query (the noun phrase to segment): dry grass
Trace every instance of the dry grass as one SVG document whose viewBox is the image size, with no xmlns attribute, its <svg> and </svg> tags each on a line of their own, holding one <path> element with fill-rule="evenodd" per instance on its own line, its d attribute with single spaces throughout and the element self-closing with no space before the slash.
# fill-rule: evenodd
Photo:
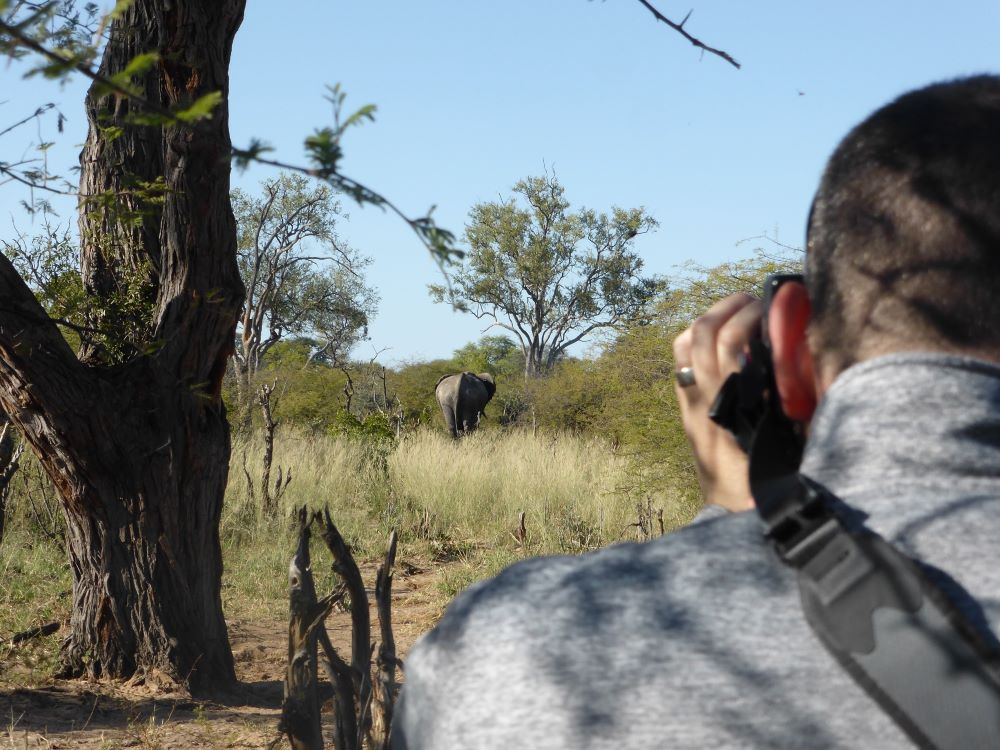
<svg viewBox="0 0 1000 750">
<path fill-rule="evenodd" d="M 480 432 L 456 442 L 435 432 L 424 431 L 404 440 L 388 460 L 390 485 L 401 505 L 416 516 L 430 518 L 431 534 L 492 547 L 510 544 L 520 513 L 525 511 L 528 542 L 534 552 L 549 553 L 596 546 L 619 538 L 631 512 L 628 501 L 614 492 L 628 466 L 601 441 L 564 435 L 535 435 L 525 432 Z"/>
<path fill-rule="evenodd" d="M 584 551 L 635 536 L 637 495 L 620 489 L 637 485 L 628 461 L 601 440 L 565 434 L 533 434 L 522 431 L 482 431 L 455 442 L 439 431 L 423 430 L 406 435 L 397 442 L 363 441 L 286 429 L 276 435 L 273 473 L 291 468 L 293 479 L 280 501 L 277 519 L 262 518 L 260 511 L 259 475 L 263 448 L 261 435 L 236 442 L 222 533 L 227 542 L 227 600 L 244 608 L 264 607 L 283 595 L 285 566 L 295 543 L 294 512 L 298 506 L 329 507 L 334 520 L 362 560 L 380 557 L 391 528 L 399 529 L 403 555 L 454 563 L 440 587 L 448 598 L 469 583 L 490 575 L 522 556 Z M 666 529 L 678 526 L 689 514 L 690 500 L 681 494 L 652 496 L 653 507 L 663 508 Z M 519 513 L 525 512 L 527 539 L 516 539 Z M 255 489 L 250 490 L 243 466 L 244 458 Z"/>
<path fill-rule="evenodd" d="M 635 536 L 636 496 L 619 491 L 622 486 L 635 485 L 627 460 L 599 440 L 569 435 L 485 430 L 456 442 L 434 430 L 417 431 L 396 442 L 365 441 L 285 429 L 277 434 L 272 475 L 292 469 L 292 478 L 272 519 L 261 514 L 259 482 L 263 446 L 260 434 L 235 440 L 221 530 L 224 548 L 223 598 L 228 615 L 240 617 L 283 617 L 287 607 L 287 565 L 296 544 L 294 509 L 304 504 L 315 508 L 326 507 L 361 561 L 381 558 L 391 528 L 400 530 L 400 558 L 443 566 L 437 586 L 442 605 L 461 589 L 524 556 L 583 551 Z M 65 553 L 46 534 L 57 539 L 61 531 L 55 527 L 43 531 L 45 518 L 60 519 L 55 500 L 35 478 L 14 489 L 6 538 L 0 546 L 0 637 L 51 620 L 66 620 L 70 604 L 70 577 Z M 52 666 L 60 634 L 38 640 L 38 653 L 20 665 L 29 681 Z M 668 529 L 684 519 L 686 502 L 672 503 L 662 496 L 652 498 L 655 506 L 664 508 Z M 521 511 L 526 515 L 527 538 L 519 541 L 514 535 Z M 323 550 L 316 561 L 317 570 L 330 570 Z M 255 488 L 250 491 L 244 470 L 244 461 Z"/>
<path fill-rule="evenodd" d="M 521 511 L 525 512 L 531 550 L 536 553 L 552 553 L 598 547 L 621 539 L 636 520 L 636 497 L 619 489 L 630 484 L 630 465 L 601 440 L 564 434 L 483 431 L 456 442 L 436 431 L 422 430 L 405 436 L 397 443 L 364 443 L 359 440 L 286 430 L 276 436 L 274 466 L 292 470 L 293 479 L 281 499 L 278 516 L 289 519 L 299 505 L 328 506 L 343 534 L 365 555 L 378 555 L 390 528 L 398 527 L 404 540 L 416 538 L 446 539 L 458 546 L 493 546 L 510 541 Z M 242 537 L 255 535 L 261 526 L 259 480 L 262 445 L 260 435 L 235 444 L 223 528 L 224 535 Z M 684 519 L 686 502 L 671 503 L 662 493 L 653 503 L 664 508 L 669 529 Z M 244 455 L 255 488 L 251 493 L 243 468 Z"/>
<path fill-rule="evenodd" d="M 0 637 L 8 638 L 15 634 L 53 621 L 62 623 L 68 620 L 71 601 L 71 576 L 65 554 L 50 544 L 34 540 L 22 529 L 9 529 L 0 548 Z M 65 633 L 57 632 L 51 635 L 35 638 L 16 645 L 6 642 L 0 643 L 0 672 L 7 685 L 25 685 L 34 684 L 48 677 L 57 667 L 60 642 Z"/>
</svg>

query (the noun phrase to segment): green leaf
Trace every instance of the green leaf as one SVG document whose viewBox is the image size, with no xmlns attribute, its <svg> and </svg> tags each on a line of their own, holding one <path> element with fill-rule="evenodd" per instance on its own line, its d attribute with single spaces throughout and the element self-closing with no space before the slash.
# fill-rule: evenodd
<svg viewBox="0 0 1000 750">
<path fill-rule="evenodd" d="M 374 123 L 374 115 L 377 110 L 377 106 L 373 104 L 369 104 L 362 107 L 345 120 L 341 128 L 342 131 L 351 126 L 361 124 L 364 119 Z"/>
<path fill-rule="evenodd" d="M 182 122 L 189 123 L 195 122 L 210 117 L 216 106 L 221 102 L 222 96 L 221 91 L 214 91 L 200 97 L 190 106 L 187 109 L 175 112 L 175 117 Z"/>
<path fill-rule="evenodd" d="M 243 149 L 234 149 L 233 156 L 235 166 L 241 171 L 246 169 L 252 161 L 259 159 L 265 153 L 273 151 L 273 148 L 268 145 L 264 142 L 258 139 L 252 139 L 249 145 Z"/>
<path fill-rule="evenodd" d="M 172 123 L 172 119 L 168 116 L 150 112 L 133 112 L 128 113 L 124 119 L 127 124 L 151 127 L 164 126 Z"/>
<path fill-rule="evenodd" d="M 305 139 L 304 146 L 307 153 L 314 163 L 322 170 L 328 172 L 335 172 L 342 153 L 339 143 L 339 136 L 329 127 L 318 130 Z"/>
<path fill-rule="evenodd" d="M 124 134 L 124 129 L 118 126 L 100 127 L 101 136 L 108 142 L 112 142 Z"/>
<path fill-rule="evenodd" d="M 124 80 L 127 84 L 133 76 L 141 75 L 147 72 L 159 61 L 160 57 L 156 51 L 140 54 L 132 58 L 123 70 L 110 79 L 118 83 L 119 79 Z"/>
</svg>

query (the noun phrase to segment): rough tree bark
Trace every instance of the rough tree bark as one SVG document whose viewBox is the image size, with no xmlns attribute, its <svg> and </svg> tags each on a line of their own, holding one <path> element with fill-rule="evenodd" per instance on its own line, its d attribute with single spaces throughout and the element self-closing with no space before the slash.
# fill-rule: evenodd
<svg viewBox="0 0 1000 750">
<path fill-rule="evenodd" d="M 334 690 L 334 710 L 333 745 L 338 750 L 388 750 L 397 687 L 396 670 L 403 665 L 396 655 L 391 616 L 392 578 L 398 539 L 396 531 L 392 531 L 386 556 L 377 574 L 376 599 L 382 642 L 378 647 L 377 674 L 373 674 L 368 594 L 352 553 L 327 512 L 310 514 L 304 506 L 299 511 L 299 544 L 289 567 L 290 609 L 288 659 L 280 731 L 288 736 L 294 750 L 319 750 L 323 747 L 317 684 L 319 663 L 323 664 Z M 321 600 L 317 600 L 309 551 L 310 527 L 314 522 L 322 524 L 321 534 L 334 560 L 333 568 L 344 583 Z M 352 655 L 350 665 L 335 650 L 323 623 L 333 605 L 349 594 L 351 598 Z M 322 654 L 317 658 L 317 646 L 322 646 Z"/>
<path fill-rule="evenodd" d="M 6 520 L 7 504 L 10 493 L 10 484 L 19 467 L 19 461 L 23 448 L 23 444 L 15 446 L 12 427 L 6 415 L 0 412 L 0 542 L 3 538 Z"/>
<path fill-rule="evenodd" d="M 262 384 L 258 392 L 259 401 L 262 408 L 262 414 L 264 422 L 264 452 L 262 464 L 261 486 L 262 498 L 262 509 L 265 514 L 272 515 L 275 509 L 276 501 L 270 490 L 270 476 L 273 457 L 274 437 L 276 426 L 272 415 L 270 398 L 276 386 L 276 382 L 270 386 Z"/>
<path fill-rule="evenodd" d="M 152 321 L 123 315 L 116 301 L 125 287 L 141 288 L 142 304 L 154 304 L 155 282 L 161 267 L 160 231 L 162 218 L 159 204 L 145 199 L 141 185 L 152 183 L 164 176 L 164 131 L 160 128 L 127 124 L 128 115 L 140 114 L 142 108 L 123 96 L 99 96 L 92 85 L 84 104 L 89 126 L 88 137 L 81 152 L 80 207 L 79 226 L 81 241 L 81 277 L 90 299 L 87 322 L 96 328 L 112 329 L 125 347 L 140 345 L 150 336 Z M 144 0 L 133 5 L 114 23 L 98 73 L 105 78 L 111 78 L 136 56 L 158 50 L 160 18 L 155 2 Z M 162 78 L 160 67 L 155 66 L 141 76 L 133 76 L 132 85 L 140 96 L 158 107 L 167 108 L 170 102 L 161 90 Z M 106 360 L 108 353 L 102 343 L 88 336 L 83 339 L 80 356 L 83 361 Z M 102 136 L 101 129 L 122 127 L 122 135 L 116 138 Z"/>
<path fill-rule="evenodd" d="M 8 261 L 0 256 L 0 405 L 21 430 L 57 487 L 65 508 L 74 585 L 71 631 L 62 655 L 66 674 L 121 677 L 158 669 L 196 691 L 227 686 L 236 680 L 220 597 L 222 564 L 218 529 L 230 453 L 230 435 L 220 391 L 243 294 L 236 263 L 235 224 L 229 201 L 228 67 L 233 37 L 242 19 L 245 0 L 139 0 L 112 24 L 102 70 L 107 74 L 121 70 L 134 53 L 159 50 L 160 62 L 141 84 L 148 97 L 161 106 L 182 106 L 214 90 L 224 95 L 211 117 L 194 127 L 166 126 L 152 131 L 127 126 L 112 148 L 101 142 L 100 127 L 121 123 L 127 109 L 115 95 L 88 94 L 90 133 L 81 160 L 83 193 L 118 187 L 134 177 L 148 178 L 159 170 L 167 187 L 162 205 L 136 232 L 115 232 L 84 218 L 81 253 L 89 291 L 99 299 L 118 272 L 143 258 L 149 261 L 156 295 L 150 349 L 114 366 L 78 360 Z"/>
<path fill-rule="evenodd" d="M 284 687 L 284 696 L 279 731 L 288 736 L 293 750 L 323 750 L 318 683 L 317 637 L 323 629 L 323 622 L 337 598 L 333 593 L 318 602 L 311 568 L 310 539 L 310 525 L 319 518 L 318 514 L 310 516 L 304 506 L 299 512 L 299 544 L 289 567 L 290 613 L 288 651 L 288 663 Z"/>
</svg>

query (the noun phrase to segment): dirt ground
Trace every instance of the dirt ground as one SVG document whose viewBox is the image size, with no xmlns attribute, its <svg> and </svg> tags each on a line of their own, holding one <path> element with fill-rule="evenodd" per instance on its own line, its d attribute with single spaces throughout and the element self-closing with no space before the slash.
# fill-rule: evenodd
<svg viewBox="0 0 1000 750">
<path fill-rule="evenodd" d="M 277 733 L 287 652 L 287 619 L 276 618 L 268 622 L 233 619 L 228 624 L 240 687 L 234 694 L 197 702 L 166 679 L 153 675 L 126 683 L 49 680 L 30 687 L 6 688 L 0 674 L 0 748 L 140 748 L 170 750 L 177 748 L 265 748 L 278 738 Z M 393 588 L 393 619 L 398 654 L 404 659 L 412 644 L 441 614 L 441 597 L 433 591 L 441 567 L 405 563 L 396 567 Z M 350 613 L 335 611 L 325 623 L 336 650 L 350 661 Z M 365 582 L 374 582 L 374 567 L 361 566 Z M 372 607 L 373 640 L 377 640 L 377 615 Z M 324 719 L 329 720 L 330 701 L 324 703 Z M 283 739 L 276 747 L 289 747 Z"/>
</svg>

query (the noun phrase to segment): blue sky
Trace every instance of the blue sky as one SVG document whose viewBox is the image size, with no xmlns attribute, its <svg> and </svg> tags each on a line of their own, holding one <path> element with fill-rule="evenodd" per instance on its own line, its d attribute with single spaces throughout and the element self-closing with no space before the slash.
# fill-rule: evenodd
<svg viewBox="0 0 1000 750">
<path fill-rule="evenodd" d="M 346 137 L 344 172 L 381 192 L 414 217 L 435 204 L 438 223 L 460 234 L 472 204 L 506 195 L 515 181 L 549 167 L 557 173 L 573 205 L 596 208 L 643 206 L 660 222 L 660 231 L 639 239 L 649 272 L 673 276 L 689 258 L 708 265 L 746 255 L 760 242 L 743 240 L 766 233 L 792 245 L 800 245 L 806 212 L 826 157 L 849 128 L 878 106 L 908 89 L 933 81 L 978 72 L 1000 72 L 1000 3 L 988 0 L 947 4 L 897 0 L 823 2 L 690 0 L 689 5 L 657 0 L 661 12 L 678 19 L 693 8 L 687 29 L 707 43 L 726 50 L 744 65 L 741 70 L 700 52 L 654 18 L 635 0 L 424 0 L 302 0 L 296 3 L 250 0 L 234 49 L 231 71 L 231 129 L 237 146 L 259 137 L 275 147 L 274 158 L 301 163 L 303 137 L 331 120 L 324 85 L 340 82 L 348 94 L 347 107 L 376 103 L 378 120 Z M 417 238 L 399 220 L 376 209 L 346 205 L 351 218 L 340 227 L 345 239 L 375 260 L 368 277 L 381 295 L 380 312 L 357 356 L 367 358 L 376 347 L 388 363 L 444 356 L 482 334 L 483 323 L 431 302 L 425 287 L 441 277 Z M 17 67 L 4 68 L 0 129 L 43 101 L 56 101 L 70 122 L 50 155 L 50 168 L 73 164 L 83 136 L 82 85 L 21 84 Z M 7 233 L 24 191 L 9 183 L 0 187 L 0 231 Z M 234 184 L 250 191 L 273 171 L 256 167 L 234 177 Z M 0 139 L 8 161 L 34 132 Z M 58 136 L 47 123 L 42 136 Z"/>
</svg>

